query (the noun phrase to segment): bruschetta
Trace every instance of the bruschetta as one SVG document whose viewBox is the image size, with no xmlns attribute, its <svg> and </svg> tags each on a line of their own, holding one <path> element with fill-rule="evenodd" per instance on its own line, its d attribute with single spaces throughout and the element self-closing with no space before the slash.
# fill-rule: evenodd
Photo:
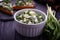
<svg viewBox="0 0 60 40">
<path fill-rule="evenodd" d="M 13 6 L 13 9 L 18 10 L 19 9 L 30 8 L 34 8 L 34 4 L 30 1 L 29 0 L 27 1 L 22 0 L 22 1 L 17 0 Z"/>
<path fill-rule="evenodd" d="M 0 2 L 0 11 L 5 12 L 5 13 L 10 15 L 13 14 L 13 11 L 11 3 L 7 0 L 8 1 L 3 0 L 5 1 Z"/>
</svg>

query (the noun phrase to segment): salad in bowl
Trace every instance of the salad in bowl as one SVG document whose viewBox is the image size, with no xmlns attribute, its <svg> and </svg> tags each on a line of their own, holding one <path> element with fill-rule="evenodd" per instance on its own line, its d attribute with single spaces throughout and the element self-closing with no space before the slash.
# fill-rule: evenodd
<svg viewBox="0 0 60 40">
<path fill-rule="evenodd" d="M 14 20 L 15 20 L 17 24 L 16 25 L 16 31 L 22 35 L 25 36 L 30 37 L 34 37 L 40 35 L 42 32 L 45 24 L 47 20 L 47 15 L 43 12 L 41 10 L 35 9 L 24 9 L 17 11 L 14 15 Z"/>
</svg>

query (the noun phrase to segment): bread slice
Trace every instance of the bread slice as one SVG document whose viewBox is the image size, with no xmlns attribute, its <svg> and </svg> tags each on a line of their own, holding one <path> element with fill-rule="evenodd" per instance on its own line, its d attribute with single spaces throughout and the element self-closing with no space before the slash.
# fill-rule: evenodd
<svg viewBox="0 0 60 40">
<path fill-rule="evenodd" d="M 1 11 L 7 14 L 12 15 L 13 14 L 12 5 L 13 4 L 9 3 L 1 2 L 0 5 L 0 11 Z"/>
<path fill-rule="evenodd" d="M 14 5 L 13 8 L 15 10 L 23 9 L 28 8 L 34 8 L 35 6 L 33 4 L 29 6 L 25 5 L 26 6 L 18 6 Z"/>
<path fill-rule="evenodd" d="M 6 14 L 12 15 L 13 13 L 13 11 L 6 9 L 8 8 L 2 7 L 1 6 L 0 11 L 7 13 Z"/>
</svg>

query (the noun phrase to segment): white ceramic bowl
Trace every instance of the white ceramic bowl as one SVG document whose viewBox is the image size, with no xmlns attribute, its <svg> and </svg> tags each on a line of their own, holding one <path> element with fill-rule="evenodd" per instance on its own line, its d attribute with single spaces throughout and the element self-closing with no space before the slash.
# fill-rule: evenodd
<svg viewBox="0 0 60 40">
<path fill-rule="evenodd" d="M 16 22 L 16 31 L 22 35 L 25 36 L 30 37 L 34 37 L 40 35 L 42 32 L 45 24 L 47 20 L 47 15 L 43 12 L 41 10 L 35 9 L 23 9 L 18 11 L 14 14 L 14 18 Z M 26 10 L 32 10 L 38 13 L 39 14 L 40 14 L 44 17 L 44 21 L 37 24 L 27 24 L 19 22 L 16 18 L 16 16 L 17 16 L 22 12 Z"/>
</svg>

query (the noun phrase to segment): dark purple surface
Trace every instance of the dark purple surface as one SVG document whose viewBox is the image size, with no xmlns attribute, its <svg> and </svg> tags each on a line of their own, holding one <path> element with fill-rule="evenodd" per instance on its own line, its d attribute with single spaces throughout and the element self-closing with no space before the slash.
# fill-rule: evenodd
<svg viewBox="0 0 60 40">
<path fill-rule="evenodd" d="M 24 37 L 19 34 L 15 31 L 16 24 L 14 20 L 13 21 L 9 21 L 5 22 L 4 21 L 0 21 L 0 40 L 46 40 L 44 39 L 47 38 L 47 37 L 44 38 L 44 36 L 42 35 L 37 37 L 31 38 Z M 37 9 L 41 10 L 46 13 L 46 7 L 40 4 L 35 4 L 35 5 Z M 5 17 L 9 19 L 9 18 L 13 18 L 13 16 L 9 16 L 4 14 L 1 12 L 0 13 L 0 18 L 4 19 Z M 56 15 L 57 18 L 60 19 L 60 12 L 57 12 Z M 3 18 L 3 16 L 4 16 L 4 17 Z"/>
</svg>

